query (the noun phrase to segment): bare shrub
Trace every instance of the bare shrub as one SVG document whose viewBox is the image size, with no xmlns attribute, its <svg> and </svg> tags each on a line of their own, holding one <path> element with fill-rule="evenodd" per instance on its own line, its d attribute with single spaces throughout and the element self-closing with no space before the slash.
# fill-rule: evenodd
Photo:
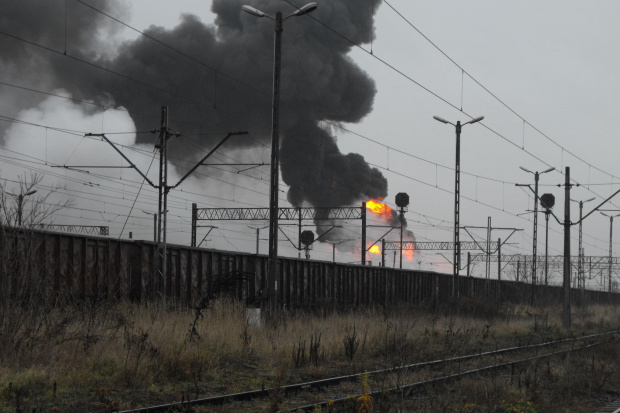
<svg viewBox="0 0 620 413">
<path fill-rule="evenodd" d="M 54 311 L 61 299 L 49 293 L 53 288 L 42 259 L 45 249 L 45 238 L 34 236 L 32 230 L 48 222 L 56 212 L 70 205 L 70 201 L 53 204 L 50 197 L 60 188 L 36 189 L 43 179 L 41 174 L 33 174 L 28 178 L 20 176 L 17 187 L 12 189 L 0 183 L 0 348 L 4 349 L 0 354 L 0 361 L 12 360 L 17 363 L 21 357 L 28 353 L 32 354 L 39 339 L 55 339 L 58 335 L 62 336 L 71 320 L 71 314 Z"/>
<path fill-rule="evenodd" d="M 357 334 L 355 324 L 351 330 L 348 326 L 345 331 L 345 336 L 343 340 L 343 345 L 345 354 L 348 359 L 352 361 L 354 358 L 358 348 L 360 344 L 360 340 L 357 338 Z"/>
</svg>

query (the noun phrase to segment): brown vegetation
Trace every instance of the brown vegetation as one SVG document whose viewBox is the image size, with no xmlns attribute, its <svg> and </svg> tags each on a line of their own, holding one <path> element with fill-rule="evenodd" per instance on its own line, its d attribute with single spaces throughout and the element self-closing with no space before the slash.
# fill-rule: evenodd
<svg viewBox="0 0 620 413">
<path fill-rule="evenodd" d="M 359 372 L 423 360 L 466 354 L 477 350 L 498 348 L 519 342 L 536 342 L 558 337 L 562 334 L 558 308 L 497 307 L 495 312 L 481 311 L 480 316 L 460 315 L 455 310 L 433 311 L 417 308 L 382 309 L 316 316 L 305 313 L 286 313 L 257 327 L 248 325 L 244 306 L 222 298 L 197 319 L 195 311 L 182 307 L 165 309 L 160 305 L 142 305 L 101 301 L 45 308 L 24 303 L 13 310 L 12 338 L 7 339 L 7 329 L 1 331 L 4 351 L 0 355 L 0 411 L 48 410 L 55 405 L 62 411 L 107 410 L 254 389 L 349 372 Z M 441 400 L 444 411 L 470 403 L 469 411 L 499 411 L 503 401 L 557 402 L 579 395 L 591 399 L 605 391 L 610 382 L 619 383 L 614 361 L 618 351 L 617 345 L 609 344 L 598 350 L 591 350 L 545 365 L 519 371 L 518 376 L 463 380 L 452 385 L 446 396 L 417 399 L 420 411 L 433 411 Z M 575 312 L 574 334 L 611 329 L 616 323 L 618 310 L 606 307 L 589 307 Z M 273 405 L 285 406 L 284 400 L 274 400 Z M 479 406 L 496 406 L 490 410 Z"/>
</svg>

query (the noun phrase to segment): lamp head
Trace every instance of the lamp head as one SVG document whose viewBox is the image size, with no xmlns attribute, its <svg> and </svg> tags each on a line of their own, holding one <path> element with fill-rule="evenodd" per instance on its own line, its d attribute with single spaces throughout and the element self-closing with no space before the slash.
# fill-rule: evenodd
<svg viewBox="0 0 620 413">
<path fill-rule="evenodd" d="M 477 117 L 465 123 L 466 124 L 471 124 L 479 122 L 484 119 L 484 116 L 481 116 Z"/>
<path fill-rule="evenodd" d="M 533 172 L 521 166 L 519 166 L 520 169 L 524 171 L 529 173 L 533 173 Z"/>
<path fill-rule="evenodd" d="M 434 119 L 438 121 L 446 124 L 450 123 L 450 122 L 438 116 L 433 116 Z"/>
<path fill-rule="evenodd" d="M 243 5 L 241 9 L 249 14 L 259 17 L 267 17 L 267 15 L 261 11 L 253 7 L 247 5 Z"/>
<path fill-rule="evenodd" d="M 291 14 L 290 16 L 300 16 L 311 13 L 313 11 L 318 7 L 318 3 L 316 2 L 311 2 L 303 6 Z"/>
<path fill-rule="evenodd" d="M 555 170 L 555 167 L 552 167 L 544 171 L 540 172 L 540 174 L 547 173 L 552 171 Z"/>
</svg>

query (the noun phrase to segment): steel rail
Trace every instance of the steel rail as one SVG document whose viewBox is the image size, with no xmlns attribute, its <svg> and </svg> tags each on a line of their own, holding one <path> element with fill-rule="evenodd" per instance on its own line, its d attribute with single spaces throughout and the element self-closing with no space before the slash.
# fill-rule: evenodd
<svg viewBox="0 0 620 413">
<path fill-rule="evenodd" d="M 417 369 L 427 367 L 432 367 L 443 364 L 465 361 L 473 359 L 513 352 L 557 345 L 611 335 L 620 333 L 620 329 L 612 331 L 539 343 L 512 347 L 484 352 L 474 353 L 468 355 L 416 363 L 385 369 L 381 369 L 360 373 L 333 377 L 300 383 L 286 385 L 276 388 L 265 388 L 229 394 L 219 395 L 185 401 L 120 411 L 117 413 L 146 413 L 167 412 L 178 407 L 187 407 L 203 405 L 219 405 L 236 401 L 245 401 L 268 397 L 273 391 L 282 391 L 285 395 L 311 389 L 322 388 L 338 384 L 347 381 L 353 381 L 366 374 L 375 375 L 390 373 L 411 369 Z M 303 406 L 296 408 L 303 410 Z"/>
<path fill-rule="evenodd" d="M 407 398 L 413 390 L 420 389 L 456 379 L 484 373 L 520 364 L 558 355 L 581 350 L 607 343 L 609 341 L 599 341 L 599 342 L 588 344 L 580 347 L 561 350 L 518 360 L 514 360 L 506 362 L 482 367 L 418 382 L 396 387 L 374 391 L 368 393 L 373 399 L 383 397 L 388 394 L 395 393 L 403 394 L 403 398 Z M 350 395 L 346 397 L 300 406 L 290 408 L 286 411 L 298 411 L 311 412 L 318 408 L 327 407 L 329 403 L 332 406 L 343 404 L 352 397 L 356 399 L 363 394 L 356 395 Z M 282 413 L 284 411 L 280 411 L 276 413 Z"/>
</svg>

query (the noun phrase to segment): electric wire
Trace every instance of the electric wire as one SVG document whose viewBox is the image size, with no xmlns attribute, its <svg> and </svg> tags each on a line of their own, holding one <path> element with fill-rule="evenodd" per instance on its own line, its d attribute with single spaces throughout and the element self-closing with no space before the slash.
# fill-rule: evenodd
<svg viewBox="0 0 620 413">
<path fill-rule="evenodd" d="M 28 43 L 30 43 L 29 41 Z M 132 80 L 133 80 L 133 79 L 132 78 Z"/>
</svg>

